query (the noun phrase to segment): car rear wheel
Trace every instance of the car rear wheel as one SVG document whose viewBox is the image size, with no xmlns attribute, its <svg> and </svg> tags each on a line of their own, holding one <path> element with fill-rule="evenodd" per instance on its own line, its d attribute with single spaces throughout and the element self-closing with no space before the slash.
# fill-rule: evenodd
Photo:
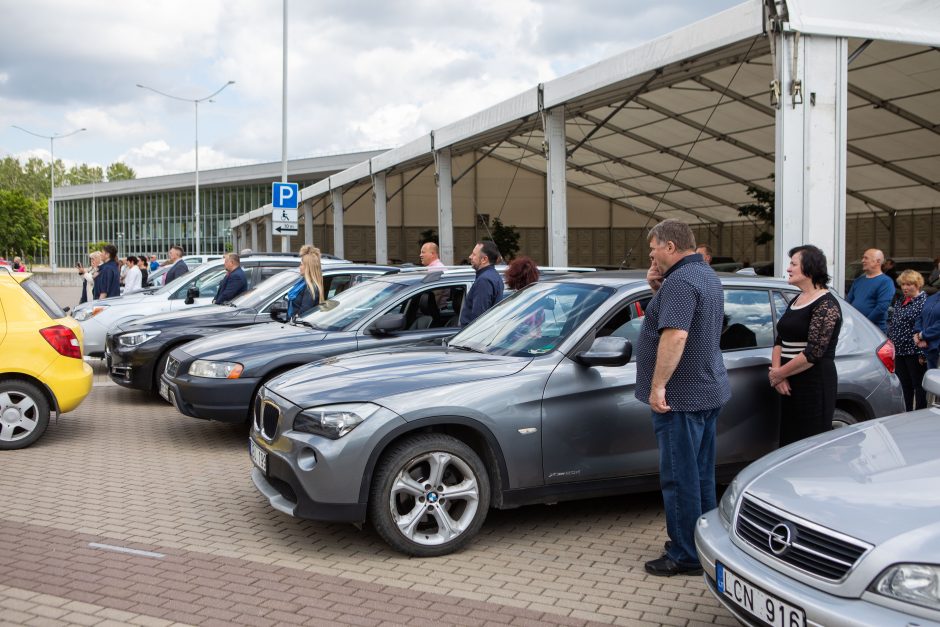
<svg viewBox="0 0 940 627">
<path fill-rule="evenodd" d="M 50 417 L 50 409 L 48 401 L 42 391 L 35 384 L 25 381 L 14 380 L 0 383 L 0 450 L 9 450 L 25 448 L 38 440 L 47 428 Z"/>
<path fill-rule="evenodd" d="M 832 429 L 836 429 L 856 424 L 858 421 L 852 414 L 845 410 L 836 408 L 832 420 Z"/>
<path fill-rule="evenodd" d="M 422 434 L 406 439 L 384 455 L 374 480 L 369 506 L 370 519 L 375 529 L 386 542 L 400 552 L 417 557 L 431 557 L 450 553 L 464 546 L 476 535 L 486 516 L 490 497 L 489 479 L 479 456 L 467 445 L 453 437 L 442 434 Z"/>
</svg>

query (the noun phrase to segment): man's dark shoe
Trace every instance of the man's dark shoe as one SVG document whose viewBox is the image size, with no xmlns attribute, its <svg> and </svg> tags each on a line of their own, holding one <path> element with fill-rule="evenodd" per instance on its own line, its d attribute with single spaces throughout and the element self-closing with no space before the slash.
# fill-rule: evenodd
<svg viewBox="0 0 940 627">
<path fill-rule="evenodd" d="M 698 575 L 702 574 L 703 570 L 701 566 L 697 564 L 682 565 L 675 562 L 666 555 L 657 559 L 646 562 L 645 569 L 647 573 L 657 576 Z"/>
</svg>

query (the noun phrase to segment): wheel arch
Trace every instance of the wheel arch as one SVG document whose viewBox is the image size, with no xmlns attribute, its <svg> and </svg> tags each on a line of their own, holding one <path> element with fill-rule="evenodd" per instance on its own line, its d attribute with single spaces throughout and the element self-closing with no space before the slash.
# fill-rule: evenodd
<svg viewBox="0 0 940 627">
<path fill-rule="evenodd" d="M 874 415 L 870 406 L 864 397 L 850 393 L 839 395 L 836 400 L 836 408 L 848 412 L 860 422 L 873 419 Z"/>
<path fill-rule="evenodd" d="M 359 503 L 368 503 L 370 492 L 378 462 L 391 447 L 406 438 L 416 434 L 427 433 L 440 433 L 452 436 L 471 447 L 483 462 L 491 485 L 489 507 L 500 508 L 503 500 L 503 491 L 507 489 L 508 473 L 503 453 L 495 436 L 489 428 L 476 420 L 462 416 L 438 416 L 418 419 L 404 424 L 384 436 L 371 453 L 364 471 L 360 488 Z"/>
<path fill-rule="evenodd" d="M 58 402 L 55 396 L 49 387 L 45 383 L 38 379 L 25 373 L 11 372 L 0 373 L 0 383 L 15 380 L 27 382 L 36 385 L 43 393 L 52 411 L 58 415 L 60 411 Z"/>
</svg>

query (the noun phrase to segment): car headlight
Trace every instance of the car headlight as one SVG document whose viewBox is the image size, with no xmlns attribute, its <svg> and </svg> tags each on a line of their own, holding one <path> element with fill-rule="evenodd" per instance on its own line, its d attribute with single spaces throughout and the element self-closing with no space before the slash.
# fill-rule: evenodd
<svg viewBox="0 0 940 627">
<path fill-rule="evenodd" d="M 347 434 L 362 422 L 381 408 L 377 405 L 370 403 L 351 403 L 330 405 L 305 409 L 295 417 L 293 426 L 294 430 L 326 437 L 332 439 L 337 439 Z"/>
<path fill-rule="evenodd" d="M 81 322 L 97 315 L 107 309 L 108 305 L 101 305 L 78 310 L 73 313 L 73 318 L 77 321 Z"/>
<path fill-rule="evenodd" d="M 138 332 L 126 333 L 118 336 L 118 344 L 123 347 L 136 347 L 160 335 L 161 331 L 150 331 L 148 332 Z"/>
<path fill-rule="evenodd" d="M 741 495 L 743 482 L 736 477 L 725 491 L 719 504 L 719 513 L 720 517 L 726 526 L 730 526 L 737 503 Z"/>
<path fill-rule="evenodd" d="M 190 375 L 197 377 L 224 379 L 238 379 L 243 371 L 243 366 L 235 362 L 227 362 L 203 360 L 196 360 L 191 365 L 188 371 Z"/>
<path fill-rule="evenodd" d="M 936 610 L 940 610 L 940 566 L 927 564 L 899 564 L 889 568 L 878 578 L 873 586 L 874 591 L 884 596 Z"/>
</svg>

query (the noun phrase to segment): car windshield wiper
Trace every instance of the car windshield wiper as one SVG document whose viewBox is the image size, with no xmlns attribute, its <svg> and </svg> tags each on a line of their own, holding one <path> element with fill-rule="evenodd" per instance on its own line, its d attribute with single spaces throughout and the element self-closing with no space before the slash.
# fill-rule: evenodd
<svg viewBox="0 0 940 627">
<path fill-rule="evenodd" d="M 467 345 L 457 344 L 448 344 L 446 348 L 457 350 L 469 352 L 483 353 L 484 351 Z"/>
<path fill-rule="evenodd" d="M 306 326 L 316 330 L 321 330 L 316 325 L 305 320 L 299 318 L 295 318 L 292 322 L 294 324 Z"/>
</svg>

